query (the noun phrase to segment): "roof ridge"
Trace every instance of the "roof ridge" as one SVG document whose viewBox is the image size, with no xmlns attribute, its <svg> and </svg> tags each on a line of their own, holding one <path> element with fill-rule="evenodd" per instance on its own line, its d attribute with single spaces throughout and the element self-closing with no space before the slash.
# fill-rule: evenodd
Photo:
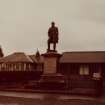
<svg viewBox="0 0 105 105">
<path fill-rule="evenodd" d="M 105 52 L 105 51 L 69 51 L 65 52 L 62 53 L 101 53 Z"/>
</svg>

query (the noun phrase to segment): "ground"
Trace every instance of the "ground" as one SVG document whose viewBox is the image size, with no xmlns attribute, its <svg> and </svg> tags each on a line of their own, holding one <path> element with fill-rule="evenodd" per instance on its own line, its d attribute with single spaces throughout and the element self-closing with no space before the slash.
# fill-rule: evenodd
<svg viewBox="0 0 105 105">
<path fill-rule="evenodd" d="M 0 105 L 105 105 L 105 101 L 102 101 L 98 96 L 97 98 L 82 96 L 72 96 L 68 95 L 52 94 L 46 94 L 30 93 L 10 93 L 0 92 Z"/>
</svg>

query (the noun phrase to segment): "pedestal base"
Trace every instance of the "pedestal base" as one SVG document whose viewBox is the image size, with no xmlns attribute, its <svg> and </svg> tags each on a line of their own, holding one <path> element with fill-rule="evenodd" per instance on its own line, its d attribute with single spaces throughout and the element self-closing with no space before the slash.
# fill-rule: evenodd
<svg viewBox="0 0 105 105">
<path fill-rule="evenodd" d="M 63 75 L 59 74 L 43 74 L 40 80 L 40 87 L 43 89 L 56 90 L 61 89 L 65 89 L 65 80 Z"/>
</svg>

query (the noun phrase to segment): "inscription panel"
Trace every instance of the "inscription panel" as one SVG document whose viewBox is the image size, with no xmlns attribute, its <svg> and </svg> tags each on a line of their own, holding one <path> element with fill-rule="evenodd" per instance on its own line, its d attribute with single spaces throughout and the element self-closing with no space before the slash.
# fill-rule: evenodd
<svg viewBox="0 0 105 105">
<path fill-rule="evenodd" d="M 52 73 L 50 74 L 55 73 L 56 73 L 56 67 L 57 63 L 56 62 L 57 58 L 55 57 L 50 58 L 52 57 L 48 58 L 45 58 L 44 65 L 44 72 L 45 74 L 48 73 Z"/>
</svg>

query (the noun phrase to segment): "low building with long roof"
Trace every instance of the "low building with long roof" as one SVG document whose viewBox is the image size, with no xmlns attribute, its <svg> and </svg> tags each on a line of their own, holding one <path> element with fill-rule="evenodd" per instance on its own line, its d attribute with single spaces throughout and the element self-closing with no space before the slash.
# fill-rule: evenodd
<svg viewBox="0 0 105 105">
<path fill-rule="evenodd" d="M 10 80 L 10 81 L 14 80 L 15 81 L 19 80 L 20 81 L 25 81 L 33 79 L 33 80 L 37 78 L 39 78 L 39 76 L 42 70 L 40 69 L 39 71 L 37 65 L 37 61 L 36 57 L 35 59 L 32 58 L 37 56 L 33 55 L 29 55 L 31 56 L 25 54 L 24 52 L 16 52 L 14 53 L 4 57 L 0 58 L 0 80 L 2 81 L 6 81 Z M 36 62 L 35 60 L 36 58 Z"/>
</svg>

